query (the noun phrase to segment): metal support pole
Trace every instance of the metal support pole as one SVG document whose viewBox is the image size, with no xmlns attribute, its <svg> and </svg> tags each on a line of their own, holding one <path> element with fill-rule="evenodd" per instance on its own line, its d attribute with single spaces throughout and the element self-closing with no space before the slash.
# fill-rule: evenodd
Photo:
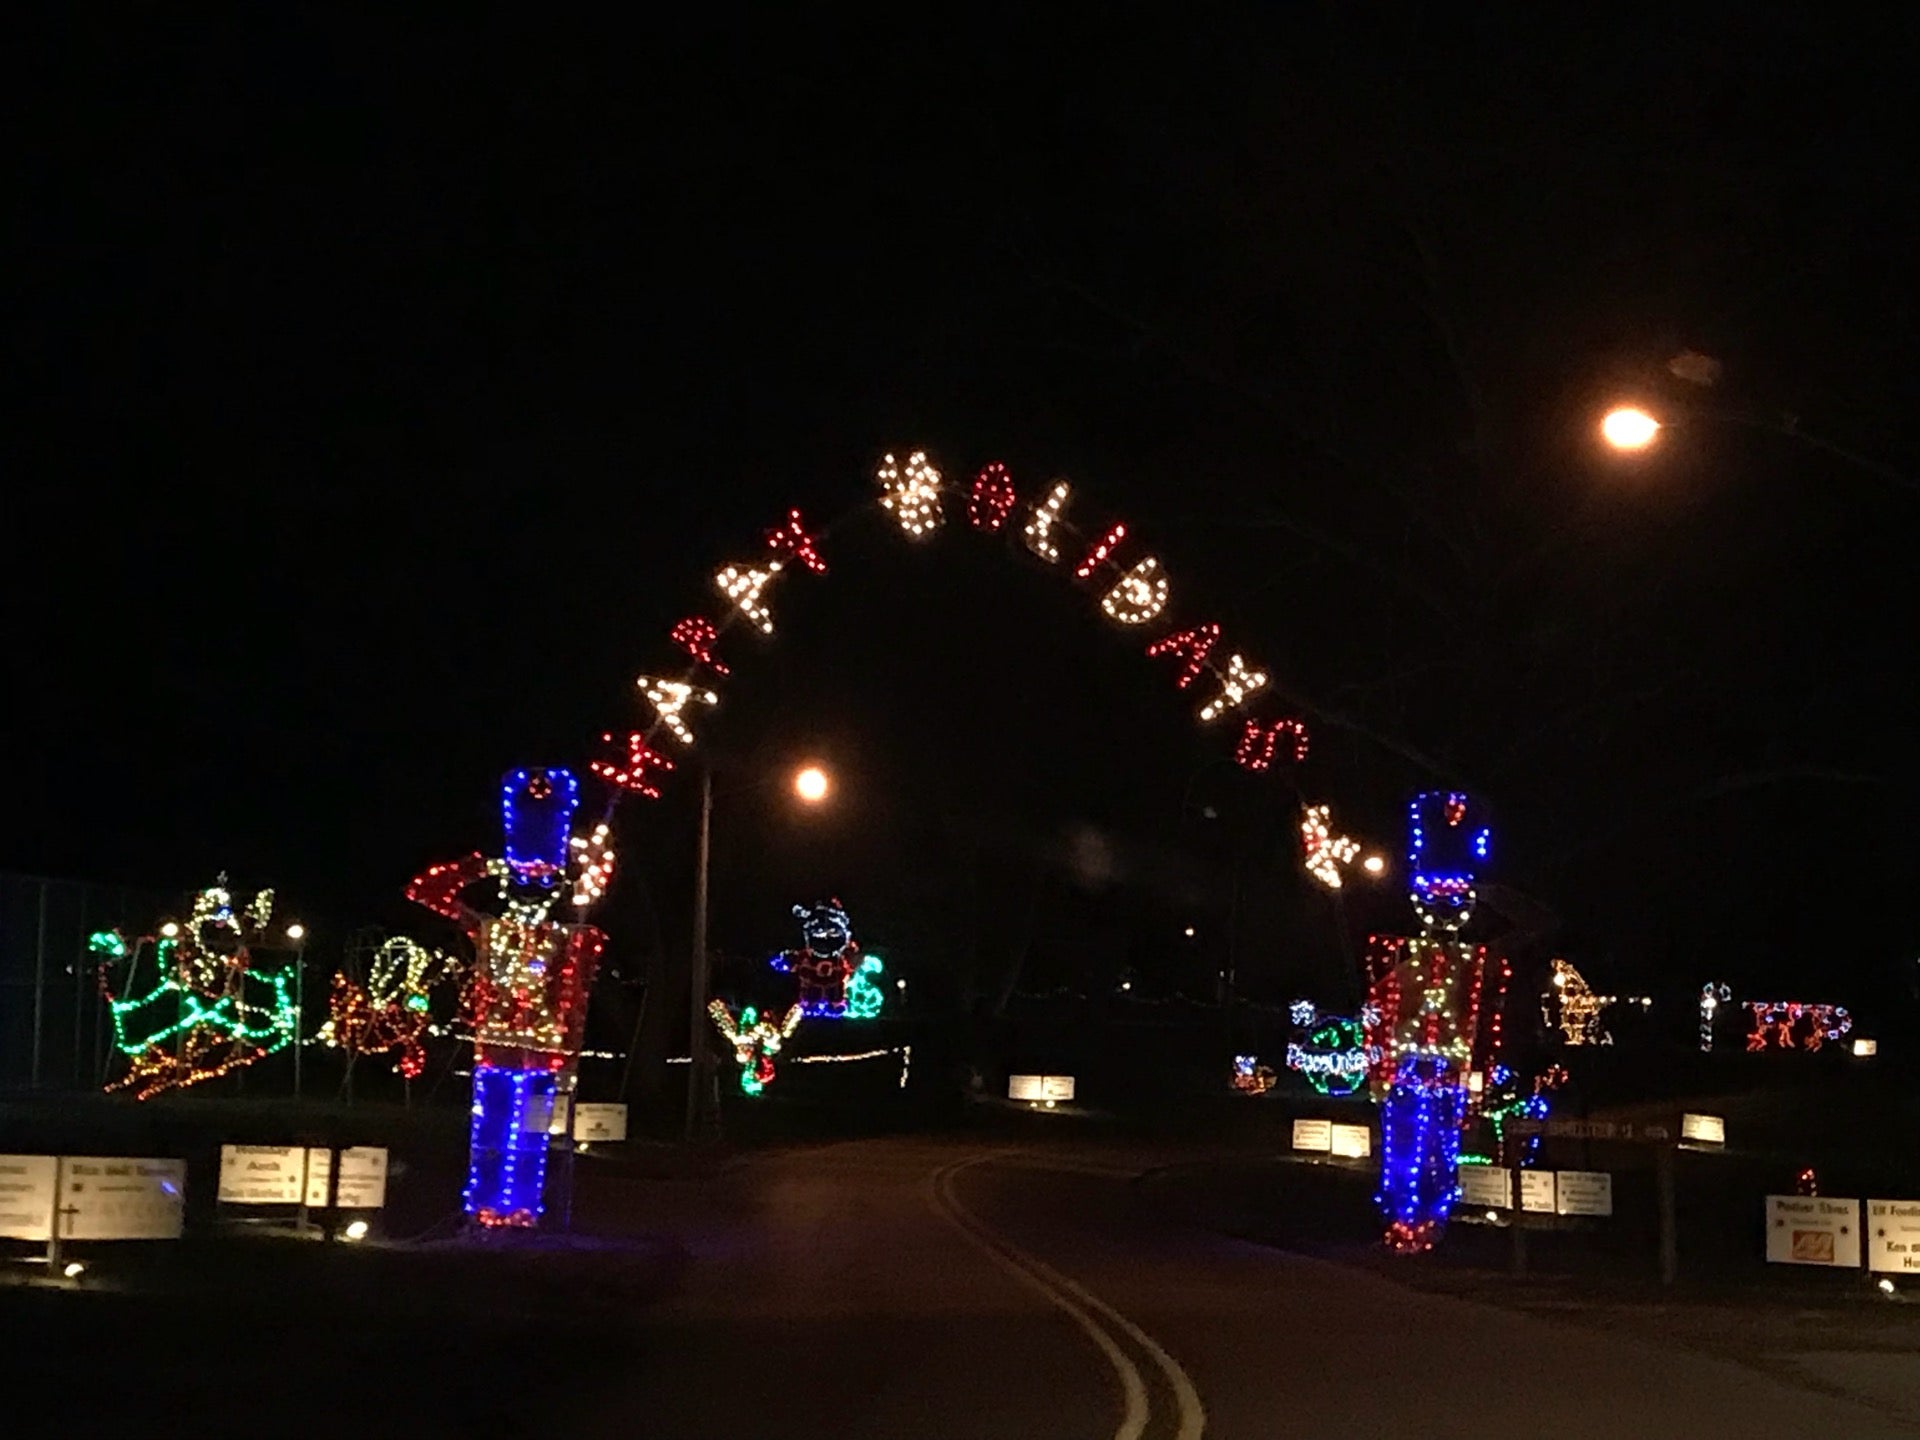
<svg viewBox="0 0 1920 1440">
<path fill-rule="evenodd" d="M 304 1017 L 304 935 L 296 942 L 294 983 L 296 1016 L 292 1041 L 293 1057 L 293 1094 L 296 1101 L 302 1098 L 303 1082 L 302 1060 Z"/>
<path fill-rule="evenodd" d="M 337 1138 L 330 1137 L 327 1143 L 330 1166 L 324 1227 L 324 1239 L 330 1243 L 336 1240 L 342 1228 L 339 1222 L 339 1197 L 345 1149 L 338 1145 Z"/>
<path fill-rule="evenodd" d="M 64 1157 L 56 1157 L 55 1162 L 52 1207 L 49 1219 L 49 1236 L 46 1257 L 49 1277 L 61 1276 L 63 1271 L 62 1258 L 62 1214 L 61 1201 L 64 1189 Z"/>
<path fill-rule="evenodd" d="M 686 1114 L 686 1140 L 692 1144 L 709 1138 L 712 1126 L 711 1104 L 714 1088 L 714 1057 L 706 1035 L 707 1030 L 709 869 L 712 798 L 711 768 L 702 763 L 699 819 L 697 836 L 693 928 L 690 962 L 690 1044 L 689 1085 Z"/>
<path fill-rule="evenodd" d="M 87 889 L 81 888 L 79 892 L 79 922 L 76 935 L 77 951 L 72 970 L 74 982 L 72 1021 L 71 1088 L 76 1091 L 82 1088 L 82 1053 L 84 997 L 89 966 L 89 932 L 87 920 Z"/>
<path fill-rule="evenodd" d="M 33 1018 L 30 1070 L 30 1089 L 39 1090 L 41 1082 L 45 991 L 45 960 L 48 890 L 48 882 L 42 881 L 39 887 L 39 894 L 34 977 Z"/>
<path fill-rule="evenodd" d="M 1510 1268 L 1513 1275 L 1523 1277 L 1528 1273 L 1522 1159 L 1526 1147 L 1516 1136 L 1509 1154 L 1506 1158 L 1510 1167 L 1508 1171 L 1511 1186 L 1510 1203 Z"/>
<path fill-rule="evenodd" d="M 1659 1255 L 1660 1277 L 1663 1287 L 1676 1284 L 1678 1264 L 1675 1189 L 1676 1153 L 1672 1146 L 1662 1145 L 1656 1153 L 1656 1177 L 1659 1219 Z"/>
</svg>

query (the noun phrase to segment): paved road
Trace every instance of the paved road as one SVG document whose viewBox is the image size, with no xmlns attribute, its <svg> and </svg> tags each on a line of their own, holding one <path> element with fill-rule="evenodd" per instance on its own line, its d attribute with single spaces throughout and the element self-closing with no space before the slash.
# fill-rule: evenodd
<svg viewBox="0 0 1920 1440">
<path fill-rule="evenodd" d="M 1050 1440 L 1271 1440 L 1285 1436 L 1555 1437 L 1906 1435 L 1919 1433 L 1885 1411 L 1790 1384 L 1763 1369 L 1408 1289 L 1375 1276 L 1218 1237 L 1174 1223 L 1144 1199 L 1133 1178 L 1168 1154 L 1089 1144 L 1002 1147 L 889 1138 L 765 1153 L 706 1183 L 604 1182 L 582 1200 L 603 1225 L 644 1217 L 674 1235 L 693 1256 L 682 1293 L 644 1316 L 636 1369 L 592 1408 L 585 1432 L 666 1440 L 843 1437 L 847 1440 L 985 1440 L 989 1437 L 1046 1437 Z"/>
</svg>

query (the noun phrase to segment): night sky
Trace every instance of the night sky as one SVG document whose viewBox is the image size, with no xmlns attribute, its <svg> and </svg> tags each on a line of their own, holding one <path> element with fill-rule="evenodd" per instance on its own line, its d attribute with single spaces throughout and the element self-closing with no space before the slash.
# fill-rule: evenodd
<svg viewBox="0 0 1920 1440">
<path fill-rule="evenodd" d="M 923 31 L 765 13 L 609 29 L 456 25 L 280 6 L 218 28 L 150 11 L 44 35 L 47 87 L 13 192 L 8 553 L 10 783 L 0 867 L 184 893 L 225 867 L 243 887 L 272 883 L 325 931 L 410 920 L 398 892 L 426 863 L 497 843 L 497 776 L 513 764 L 587 765 L 601 733 L 643 720 L 632 677 L 675 666 L 666 628 L 717 603 L 709 578 L 794 506 L 825 525 L 830 575 L 788 579 L 772 641 L 728 635 L 733 675 L 716 722 L 715 943 L 745 953 L 792 942 L 789 902 L 839 892 L 865 933 L 937 985 L 1030 942 L 1025 984 L 1198 990 L 1233 912 L 1248 993 L 1339 998 L 1352 937 L 1408 921 L 1396 887 L 1356 887 L 1340 915 L 1283 842 L 1300 792 L 1397 856 L 1410 791 L 1459 785 L 1493 807 L 1498 880 L 1599 983 L 1685 995 L 1706 979 L 1855 1004 L 1907 994 L 1916 964 L 1912 642 L 1920 491 L 1782 432 L 1797 428 L 1907 478 L 1919 472 L 1913 28 L 1870 30 L 1835 13 L 1423 19 L 1262 5 L 1165 18 L 1153 32 L 1099 9 L 964 10 Z M 916 547 L 870 506 L 878 456 L 923 446 L 953 479 L 1003 460 L 1024 494 L 1069 476 L 1084 528 L 1120 518 L 1169 565 L 1181 620 L 1218 619 L 1312 717 L 1315 753 L 1297 774 L 1244 784 L 1158 662 L 1063 576 L 963 523 Z M 617 964 L 684 943 L 692 816 L 686 786 L 619 812 L 629 865 L 607 914 Z M 1637 462 L 1600 453 L 1593 421 L 1614 398 L 1636 398 L 1682 421 Z M 834 807 L 802 818 L 761 782 L 810 756 L 842 779 Z M 1721 362 L 1709 388 L 1667 370 L 1688 349 Z"/>
</svg>

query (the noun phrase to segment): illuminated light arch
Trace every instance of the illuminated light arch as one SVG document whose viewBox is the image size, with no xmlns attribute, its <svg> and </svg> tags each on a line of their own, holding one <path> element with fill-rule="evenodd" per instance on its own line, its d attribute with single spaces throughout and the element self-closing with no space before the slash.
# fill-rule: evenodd
<svg viewBox="0 0 1920 1440">
<path fill-rule="evenodd" d="M 1089 508 L 1069 481 L 1055 478 L 1024 494 L 1005 464 L 990 462 L 961 483 L 949 483 L 926 450 L 885 454 L 872 475 L 878 491 L 870 497 L 909 543 L 925 543 L 959 514 L 974 537 L 994 538 L 1016 555 L 1028 554 L 1079 592 L 1149 657 L 1171 657 L 1180 663 L 1169 690 L 1187 695 L 1198 723 L 1226 739 L 1227 751 L 1242 770 L 1257 775 L 1304 762 L 1309 744 L 1306 721 L 1289 710 L 1267 664 L 1227 639 L 1220 622 L 1180 615 L 1183 589 L 1128 523 L 1107 516 L 1085 531 L 1067 513 Z M 548 865 L 543 872 L 557 902 L 563 870 L 571 880 L 572 929 L 594 934 L 585 913 L 604 893 L 613 861 L 612 817 L 623 797 L 661 798 L 663 783 L 697 747 L 696 724 L 722 700 L 719 687 L 733 672 L 721 655 L 730 630 L 775 634 L 776 606 L 795 575 L 823 576 L 829 569 L 822 549 L 834 525 L 810 528 L 798 509 L 788 509 L 782 519 L 708 573 L 725 606 L 708 613 L 683 614 L 664 635 L 683 663 L 640 675 L 636 683 L 652 713 L 644 727 L 602 733 L 606 751 L 588 767 L 610 790 L 599 824 L 567 838 L 567 866 Z M 773 1059 L 806 1013 L 800 1004 L 777 1016 L 734 1012 L 715 999 L 708 1009 L 714 1025 L 736 1050 L 743 1092 L 757 1094 L 773 1075 Z M 517 1089 L 488 1101 L 476 1090 L 476 1115 L 530 1115 L 525 1077 L 508 1074 Z M 414 886 L 442 890 L 475 880 L 459 862 L 430 870 Z M 520 1186 L 510 1165 L 508 1178 L 532 1199 L 503 1206 L 508 1222 L 538 1216 L 538 1175 Z M 515 1132 L 491 1151 L 475 1137 L 476 1154 L 544 1155 L 544 1147 Z M 1326 836 L 1320 852 L 1334 852 L 1333 867 L 1351 859 L 1345 837 Z M 473 923 L 497 923 L 456 905 L 441 912 Z"/>
<path fill-rule="evenodd" d="M 1055 478 L 1024 498 L 1006 464 L 990 461 L 965 482 L 950 484 L 924 449 L 886 453 L 875 468 L 876 502 L 909 541 L 924 541 L 944 527 L 949 507 L 965 515 L 968 529 L 985 536 L 1017 535 L 1015 546 L 1049 566 L 1059 566 L 1068 547 L 1082 557 L 1060 571 L 1075 588 L 1092 592 L 1104 617 L 1123 629 L 1151 633 L 1144 654 L 1181 661 L 1174 685 L 1182 691 L 1201 685 L 1195 718 L 1204 725 L 1235 715 L 1233 758 L 1242 769 L 1256 774 L 1305 761 L 1309 733 L 1304 719 L 1277 706 L 1269 667 L 1246 652 L 1224 648 L 1222 626 L 1215 620 L 1169 624 L 1179 589 L 1158 556 L 1143 552 L 1129 523 L 1111 519 L 1085 532 L 1068 519 L 1069 506 L 1079 498 L 1071 481 Z M 668 641 L 685 655 L 690 667 L 677 678 L 642 675 L 638 683 L 655 714 L 644 728 L 602 734 L 606 752 L 588 767 L 620 795 L 660 798 L 662 777 L 675 767 L 664 745 L 690 751 L 697 744 L 691 723 L 695 709 L 719 704 L 717 684 L 732 674 L 718 654 L 727 629 L 736 625 L 771 636 L 779 587 L 794 573 L 826 574 L 821 545 L 830 526 L 810 530 L 799 509 L 789 509 L 783 521 L 764 531 L 762 558 L 734 561 L 714 571 L 714 586 L 730 604 L 717 621 L 696 614 L 680 619 L 668 631 Z"/>
</svg>

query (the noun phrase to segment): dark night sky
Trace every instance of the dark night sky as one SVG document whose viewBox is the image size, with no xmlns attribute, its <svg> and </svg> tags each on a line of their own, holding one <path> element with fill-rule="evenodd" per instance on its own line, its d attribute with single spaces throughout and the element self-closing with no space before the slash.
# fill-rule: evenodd
<svg viewBox="0 0 1920 1440">
<path fill-rule="evenodd" d="M 823 521 L 867 501 L 880 451 L 925 445 L 954 477 L 1002 458 L 1025 488 L 1071 475 L 1094 522 L 1122 516 L 1168 560 L 1190 619 L 1213 615 L 1323 715 L 1302 785 L 1357 830 L 1397 846 L 1405 794 L 1445 780 L 1487 795 L 1498 820 L 1499 877 L 1561 917 L 1558 943 L 1623 984 L 1691 990 L 1712 973 L 1842 1000 L 1904 982 L 1913 963 L 1915 494 L 1773 432 L 1700 418 L 1631 467 L 1594 453 L 1592 407 L 1621 393 L 1800 424 L 1911 476 L 1916 464 L 1914 33 L 1803 16 L 1341 19 L 1341 7 L 1223 9 L 1149 33 L 1097 11 L 967 17 L 921 32 L 763 16 L 613 32 L 431 23 L 279 6 L 219 28 L 150 12 L 44 37 L 48 92 L 15 194 L 8 518 L 13 772 L 0 866 L 183 890 L 222 866 L 344 926 L 406 917 L 397 892 L 425 862 L 496 843 L 494 783 L 514 763 L 586 764 L 599 731 L 639 720 L 632 675 L 671 663 L 665 632 L 790 504 Z M 1071 587 L 958 527 L 919 551 L 865 513 L 835 532 L 827 580 L 795 579 L 772 644 L 729 640 L 736 671 L 715 743 L 746 773 L 819 752 L 846 776 L 845 802 L 805 824 L 750 797 L 723 806 L 716 898 L 721 945 L 784 944 L 784 903 L 825 887 L 932 956 L 944 927 L 999 943 L 1043 872 L 1040 979 L 1074 981 L 1121 963 L 1173 964 L 1129 931 L 1221 912 L 1220 857 L 1242 845 L 1252 899 L 1242 970 L 1277 993 L 1331 974 L 1333 914 L 1260 844 L 1293 796 L 1194 768 L 1227 742 L 1193 733 L 1185 698 Z M 616 947 L 646 948 L 643 891 L 678 931 L 688 820 L 685 794 L 622 813 L 632 864 L 615 911 Z M 1686 346 L 1725 363 L 1704 393 L 1662 370 Z M 1356 898 L 1350 923 L 1401 924 L 1399 902 Z M 1217 802 L 1218 822 L 1180 821 L 1182 793 Z"/>
</svg>

